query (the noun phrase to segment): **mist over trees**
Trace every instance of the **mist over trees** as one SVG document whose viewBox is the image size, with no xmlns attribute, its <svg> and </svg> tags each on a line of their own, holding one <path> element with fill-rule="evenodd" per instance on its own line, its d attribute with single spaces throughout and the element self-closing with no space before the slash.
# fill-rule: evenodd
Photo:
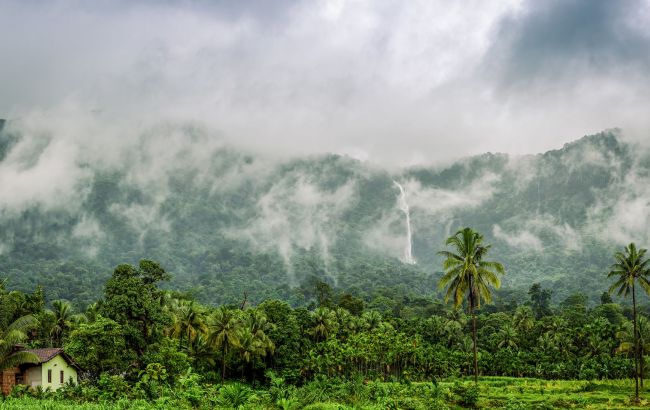
<svg viewBox="0 0 650 410">
<path fill-rule="evenodd" d="M 210 139 L 205 129 L 188 125 L 156 128 L 154 140 L 145 132 L 136 137 L 132 150 L 87 157 L 85 163 L 74 156 L 46 190 L 29 189 L 29 179 L 51 174 L 52 155 L 60 155 L 51 136 L 35 131 L 27 133 L 21 123 L 9 121 L 0 132 L 0 162 L 5 182 L 22 181 L 0 204 L 0 269 L 16 288 L 28 291 L 40 283 L 50 289 L 49 300 L 68 299 L 80 308 L 100 297 L 101 283 L 111 275 L 105 267 L 149 257 L 160 262 L 174 275 L 169 288 L 190 289 L 202 303 L 235 303 L 245 290 L 254 303 L 274 296 L 298 305 L 310 297 L 303 285 L 315 277 L 338 289 L 356 291 L 400 287 L 421 296 L 431 295 L 441 272 L 441 258 L 434 253 L 451 233 L 463 226 L 473 226 L 495 245 L 494 256 L 510 268 L 498 295 L 525 294 L 528 283 L 539 282 L 552 291 L 555 304 L 580 289 L 594 305 L 603 291 L 592 281 L 579 281 L 604 270 L 616 243 L 625 243 L 627 236 L 643 239 L 643 219 L 648 160 L 645 151 L 621 140 L 615 131 L 589 136 L 555 151 L 527 156 L 488 154 L 464 159 L 444 167 L 417 167 L 395 171 L 334 154 L 279 161 L 248 153 Z M 406 239 L 404 216 L 399 207 L 400 193 L 393 180 L 401 180 L 410 211 L 414 265 L 401 263 Z M 156 145 L 167 137 L 167 150 L 162 157 Z"/>
</svg>

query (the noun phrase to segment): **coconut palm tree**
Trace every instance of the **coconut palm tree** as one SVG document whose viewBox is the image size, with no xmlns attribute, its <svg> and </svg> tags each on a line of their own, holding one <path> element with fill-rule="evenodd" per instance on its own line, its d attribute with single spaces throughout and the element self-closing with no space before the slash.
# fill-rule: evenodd
<svg viewBox="0 0 650 410">
<path fill-rule="evenodd" d="M 638 333 L 639 340 L 638 341 L 640 364 L 640 370 L 639 374 L 640 382 L 640 388 L 643 389 L 643 383 L 645 372 L 645 355 L 650 352 L 650 324 L 647 318 L 643 316 L 639 316 L 637 319 Z M 633 325 L 627 321 L 620 331 L 616 333 L 616 337 L 620 341 L 620 345 L 616 348 L 616 352 L 632 354 L 634 353 L 634 340 Z"/>
<path fill-rule="evenodd" d="M 210 316 L 208 325 L 209 331 L 208 339 L 210 345 L 222 352 L 221 373 L 221 379 L 222 385 L 225 380 L 227 355 L 230 348 L 239 346 L 240 323 L 237 311 L 221 307 Z"/>
<path fill-rule="evenodd" d="M 173 307 L 172 316 L 172 323 L 167 332 L 170 336 L 179 338 L 179 347 L 181 349 L 185 340 L 187 349 L 199 334 L 203 334 L 207 332 L 207 326 L 204 313 L 200 306 L 193 301 L 180 301 Z"/>
<path fill-rule="evenodd" d="M 443 263 L 445 273 L 438 284 L 440 288 L 447 287 L 445 298 L 446 303 L 452 297 L 456 307 L 460 306 L 465 298 L 467 299 L 469 312 L 472 317 L 472 333 L 474 356 L 474 372 L 475 384 L 478 380 L 477 343 L 476 328 L 476 309 L 480 308 L 481 300 L 491 303 L 491 287 L 498 288 L 500 284 L 499 275 L 505 273 L 503 265 L 497 262 L 482 260 L 490 249 L 490 245 L 483 244 L 483 236 L 479 233 L 470 228 L 464 228 L 446 240 L 446 245 L 452 247 L 454 251 L 442 251 L 438 253 L 446 258 Z"/>
<path fill-rule="evenodd" d="M 0 332 L 0 372 L 5 369 L 10 368 L 25 363 L 36 363 L 40 360 L 35 354 L 23 351 L 16 351 L 15 346 L 20 343 L 24 342 L 27 338 L 27 332 L 32 329 L 38 327 L 38 321 L 31 315 L 19 317 L 13 322 L 2 332 Z"/>
<path fill-rule="evenodd" d="M 54 324 L 50 332 L 50 335 L 55 346 L 61 346 L 63 341 L 63 337 L 70 329 L 75 321 L 80 320 L 74 313 L 73 308 L 70 302 L 63 300 L 56 300 L 52 302 L 52 310 L 49 312 L 53 318 Z"/>
<path fill-rule="evenodd" d="M 519 349 L 517 343 L 518 339 L 518 335 L 517 331 L 513 326 L 506 322 L 500 330 L 495 335 L 498 349 L 509 348 L 515 350 Z"/>
<path fill-rule="evenodd" d="M 610 287 L 609 292 L 617 291 L 617 294 L 625 296 L 632 295 L 633 307 L 633 331 L 634 335 L 633 340 L 634 346 L 633 346 L 635 365 L 635 400 L 639 402 L 639 337 L 637 321 L 636 300 L 636 286 L 637 282 L 648 294 L 650 290 L 650 283 L 649 279 L 650 271 L 650 261 L 646 256 L 647 249 L 642 248 L 638 250 L 634 243 L 630 243 L 623 251 L 619 251 L 615 253 L 616 263 L 612 265 L 611 269 L 607 276 L 615 278 L 614 284 Z"/>
</svg>

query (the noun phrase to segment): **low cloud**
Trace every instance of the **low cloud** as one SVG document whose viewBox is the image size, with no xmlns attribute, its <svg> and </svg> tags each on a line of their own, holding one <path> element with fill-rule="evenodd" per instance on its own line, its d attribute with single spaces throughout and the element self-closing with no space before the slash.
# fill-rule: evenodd
<svg viewBox="0 0 650 410">
<path fill-rule="evenodd" d="M 243 227 L 229 231 L 228 235 L 238 239 L 245 238 L 257 249 L 268 251 L 277 251 L 284 259 L 290 283 L 295 285 L 298 279 L 293 271 L 293 255 L 297 249 L 316 249 L 327 267 L 331 259 L 330 246 L 336 241 L 342 213 L 353 203 L 356 193 L 354 183 L 350 182 L 332 191 L 326 191 L 322 189 L 306 175 L 294 175 L 294 177 L 288 176 L 277 182 L 257 201 L 257 215 Z"/>
<path fill-rule="evenodd" d="M 509 246 L 523 250 L 532 250 L 540 253 L 543 249 L 543 244 L 541 239 L 534 234 L 526 230 L 522 230 L 515 232 L 507 233 L 497 224 L 493 226 L 492 232 L 495 238 L 505 241 Z"/>
<path fill-rule="evenodd" d="M 499 224 L 493 224 L 492 233 L 495 238 L 502 240 L 510 246 L 514 248 L 536 252 L 541 252 L 548 246 L 554 247 L 558 246 L 566 252 L 576 251 L 581 248 L 583 241 L 581 233 L 575 230 L 572 226 L 567 223 L 558 222 L 553 216 L 546 214 L 539 214 L 532 216 L 523 216 L 513 219 L 507 221 L 508 226 L 514 227 L 510 229 L 505 229 Z"/>
</svg>

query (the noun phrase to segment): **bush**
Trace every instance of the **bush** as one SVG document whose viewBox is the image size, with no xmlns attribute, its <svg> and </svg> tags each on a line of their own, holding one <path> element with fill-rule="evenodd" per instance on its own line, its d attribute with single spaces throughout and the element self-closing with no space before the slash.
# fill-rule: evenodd
<svg viewBox="0 0 650 410">
<path fill-rule="evenodd" d="M 201 402 L 204 401 L 206 392 L 202 387 L 200 383 L 201 379 L 199 375 L 192 372 L 192 369 L 188 369 L 178 380 L 177 396 L 178 398 L 187 402 L 194 407 L 198 407 Z"/>
<path fill-rule="evenodd" d="M 219 391 L 219 395 L 216 401 L 216 403 L 220 406 L 228 408 L 235 408 L 235 409 L 248 404 L 252 401 L 255 396 L 253 391 L 247 386 L 240 383 L 236 383 L 224 386 Z"/>
<path fill-rule="evenodd" d="M 456 382 L 453 387 L 452 391 L 456 397 L 455 398 L 455 402 L 459 405 L 463 407 L 472 408 L 476 408 L 478 403 L 479 397 L 479 389 L 477 385 L 470 383 L 463 384 Z"/>
<path fill-rule="evenodd" d="M 122 398 L 129 398 L 131 390 L 129 385 L 125 379 L 121 376 L 115 375 L 111 375 L 107 373 L 102 373 L 97 383 L 99 390 L 99 399 L 107 401 L 115 401 Z"/>
</svg>

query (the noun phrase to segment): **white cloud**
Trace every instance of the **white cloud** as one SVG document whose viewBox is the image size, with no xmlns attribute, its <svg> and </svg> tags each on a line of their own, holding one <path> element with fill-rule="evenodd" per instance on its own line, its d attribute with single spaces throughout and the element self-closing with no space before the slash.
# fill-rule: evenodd
<svg viewBox="0 0 650 410">
<path fill-rule="evenodd" d="M 275 184 L 257 202 L 258 213 L 254 219 L 247 222 L 245 226 L 227 232 L 233 237 L 247 240 L 258 249 L 276 251 L 283 257 L 291 283 L 296 284 L 296 279 L 292 267 L 292 258 L 296 249 L 317 249 L 326 265 L 331 261 L 329 246 L 335 241 L 337 233 L 336 228 L 342 213 L 353 203 L 356 192 L 353 182 L 343 185 L 334 191 L 329 192 L 320 188 L 306 175 L 287 175 Z"/>
<path fill-rule="evenodd" d="M 534 234 L 526 230 L 522 230 L 510 233 L 506 232 L 496 223 L 493 227 L 493 234 L 495 238 L 503 240 L 510 246 L 514 248 L 518 248 L 524 250 L 533 250 L 540 253 L 543 249 L 543 244 L 541 239 Z"/>
<path fill-rule="evenodd" d="M 518 43 L 505 40 L 530 37 L 525 28 L 547 23 L 544 8 L 524 0 L 472 1 L 458 5 L 444 1 L 378 2 L 348 1 L 280 2 L 271 7 L 264 2 L 216 3 L 97 2 L 93 3 L 54 1 L 46 4 L 12 1 L 4 3 L 0 25 L 13 35 L 0 37 L 0 51 L 4 57 L 0 77 L 9 78 L 0 97 L 2 116 L 28 118 L 36 111 L 61 113 L 60 106 L 71 105 L 108 114 L 92 118 L 95 130 L 109 126 L 112 119 L 130 124 L 197 120 L 221 131 L 224 137 L 241 146 L 279 155 L 328 152 L 351 153 L 378 163 L 398 165 L 422 163 L 488 151 L 540 152 L 579 136 L 618 126 L 641 139 L 650 130 L 648 69 L 640 56 L 631 63 L 621 58 L 606 71 L 596 71 L 583 64 L 566 64 L 560 82 L 536 75 L 524 82 L 502 82 L 509 69 L 498 62 L 502 46 L 518 62 L 525 62 Z M 627 30 L 632 41 L 642 37 L 648 13 L 638 13 Z M 99 131 L 103 138 L 89 138 L 87 143 L 99 146 L 122 141 L 115 134 Z M 534 43 L 541 53 L 552 54 L 545 44 Z M 554 2 L 548 8 L 559 8 L 563 2 Z M 611 50 L 611 42 L 602 46 Z"/>
</svg>

